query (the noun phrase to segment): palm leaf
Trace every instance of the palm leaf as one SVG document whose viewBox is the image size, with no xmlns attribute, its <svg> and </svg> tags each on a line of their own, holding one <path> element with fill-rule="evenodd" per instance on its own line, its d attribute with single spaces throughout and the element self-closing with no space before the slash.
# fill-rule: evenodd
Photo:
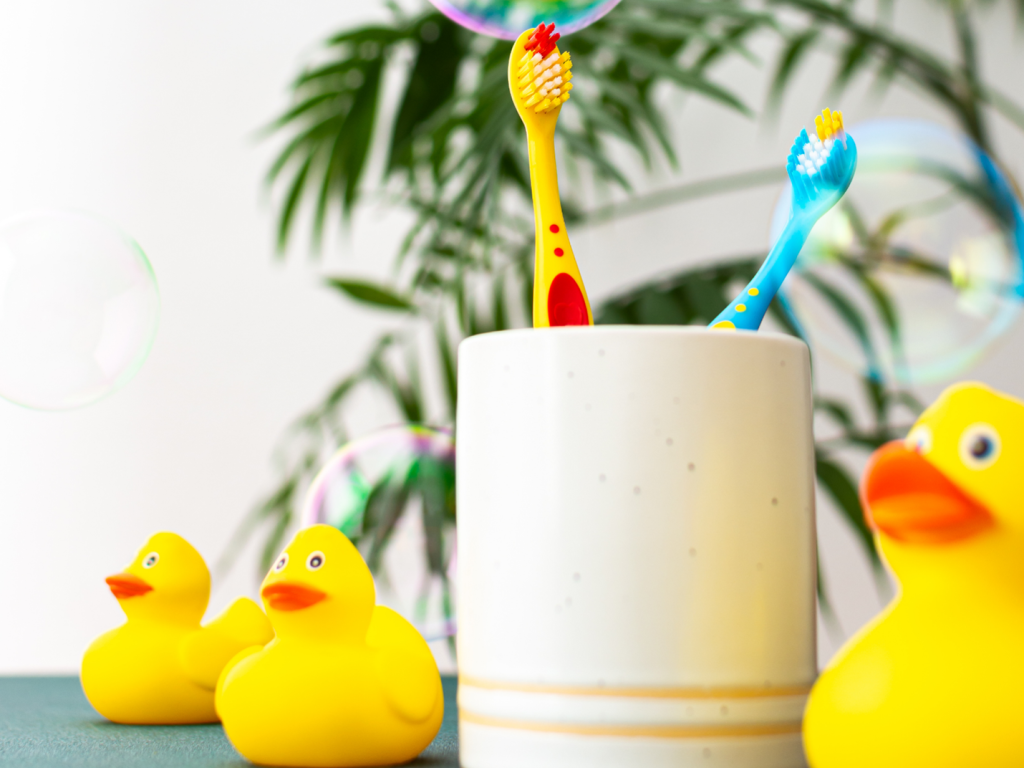
<svg viewBox="0 0 1024 768">
<path fill-rule="evenodd" d="M 820 35 L 820 30 L 812 27 L 793 36 L 788 41 L 780 54 L 769 92 L 767 103 L 767 109 L 770 114 L 777 113 L 781 105 L 783 95 L 806 55 L 812 50 Z"/>
<path fill-rule="evenodd" d="M 830 89 L 834 97 L 841 96 L 844 92 L 853 78 L 870 63 L 870 52 L 869 41 L 861 36 L 855 34 L 845 47 Z"/>
<path fill-rule="evenodd" d="M 875 570 L 881 570 L 881 560 L 875 548 L 873 535 L 866 523 L 861 508 L 856 486 L 846 469 L 819 451 L 816 460 L 816 473 L 818 481 L 835 504 L 837 509 L 856 535 L 863 549 L 869 556 Z"/>
<path fill-rule="evenodd" d="M 415 26 L 419 40 L 415 61 L 409 73 L 407 83 L 393 125 L 387 165 L 387 174 L 400 168 L 410 171 L 415 167 L 412 146 L 422 127 L 428 123 L 453 97 L 459 73 L 468 50 L 462 41 L 469 38 L 457 25 L 445 16 L 435 13 L 420 18 Z"/>
<path fill-rule="evenodd" d="M 381 564 L 381 558 L 398 522 L 406 509 L 411 489 L 407 470 L 391 469 L 372 488 L 367 501 L 363 529 L 366 532 L 363 537 L 369 540 L 365 555 L 367 564 L 372 571 L 378 571 Z"/>
<path fill-rule="evenodd" d="M 415 311 L 415 305 L 408 299 L 399 295 L 388 287 L 366 281 L 340 278 L 327 278 L 325 283 L 357 301 L 377 307 L 392 310 Z"/>
</svg>

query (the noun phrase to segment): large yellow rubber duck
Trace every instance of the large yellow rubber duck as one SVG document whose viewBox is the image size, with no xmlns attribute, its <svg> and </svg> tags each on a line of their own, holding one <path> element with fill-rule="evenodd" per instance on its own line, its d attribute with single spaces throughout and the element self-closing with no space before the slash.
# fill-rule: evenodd
<svg viewBox="0 0 1024 768">
<path fill-rule="evenodd" d="M 186 540 L 174 533 L 164 532 L 153 535 L 139 551 L 132 563 L 122 572 L 105 579 L 127 617 L 127 623 L 98 637 L 85 652 L 81 672 L 82 688 L 93 707 L 107 719 L 124 724 L 181 724 L 217 722 L 213 693 L 221 670 L 241 649 L 267 644 L 274 636 L 266 616 L 252 600 L 240 598 L 203 628 L 200 623 L 207 607 L 210 590 L 210 574 L 202 557 Z"/>
<path fill-rule="evenodd" d="M 316 525 L 299 531 L 265 578 L 260 592 L 277 637 L 263 649 L 244 650 L 225 668 L 217 687 L 217 709 L 229 739 L 242 755 L 256 764 L 283 766 L 369 766 L 397 764 L 411 760 L 430 744 L 440 727 L 444 711 L 440 677 L 433 656 L 419 632 L 392 610 L 376 605 L 373 578 L 358 551 L 342 533 L 330 526 Z"/>
<path fill-rule="evenodd" d="M 873 455 L 862 482 L 861 497 L 881 551 L 900 583 L 899 594 L 883 613 L 846 644 L 821 675 L 810 696 L 804 723 L 805 748 L 812 768 L 1018 768 L 1024 765 L 1024 732 L 1021 703 L 1024 692 L 1024 403 L 972 382 L 951 387 L 922 415 L 905 441 L 887 444 Z"/>
</svg>

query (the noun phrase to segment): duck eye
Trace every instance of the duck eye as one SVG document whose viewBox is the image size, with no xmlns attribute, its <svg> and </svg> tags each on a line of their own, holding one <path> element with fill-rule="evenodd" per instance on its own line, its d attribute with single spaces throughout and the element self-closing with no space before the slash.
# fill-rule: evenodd
<svg viewBox="0 0 1024 768">
<path fill-rule="evenodd" d="M 919 426 L 911 430 L 907 437 L 905 443 L 909 449 L 914 451 L 921 455 L 927 454 L 932 449 L 932 434 L 930 429 L 925 426 Z"/>
<path fill-rule="evenodd" d="M 273 566 L 273 570 L 276 572 L 280 572 L 284 569 L 288 562 L 288 553 L 283 553 Z"/>
<path fill-rule="evenodd" d="M 312 553 L 311 553 L 307 559 L 306 564 L 308 570 L 313 571 L 317 570 L 322 567 L 325 561 L 325 555 L 321 552 L 317 551 Z"/>
<path fill-rule="evenodd" d="M 147 569 L 151 568 L 156 565 L 159 560 L 159 554 L 155 552 L 150 552 L 152 553 L 147 554 L 142 563 L 142 567 Z"/>
<path fill-rule="evenodd" d="M 960 457 L 964 464 L 971 469 L 980 470 L 992 465 L 1000 455 L 1001 443 L 998 433 L 991 425 L 980 423 L 968 427 L 963 433 L 960 440 Z"/>
</svg>

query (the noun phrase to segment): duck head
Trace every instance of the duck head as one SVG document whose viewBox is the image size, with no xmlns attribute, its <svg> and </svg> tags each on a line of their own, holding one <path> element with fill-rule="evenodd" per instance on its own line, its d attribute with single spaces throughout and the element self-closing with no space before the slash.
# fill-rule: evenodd
<svg viewBox="0 0 1024 768">
<path fill-rule="evenodd" d="M 202 556 L 184 539 L 175 533 L 161 532 L 150 537 L 138 552 L 132 563 L 121 572 L 107 577 L 106 583 L 129 619 L 150 617 L 165 620 L 189 622 L 201 620 L 208 603 L 210 591 L 210 574 Z"/>
<path fill-rule="evenodd" d="M 362 643 L 365 639 L 375 605 L 375 590 L 372 576 L 360 553 L 344 534 L 331 526 L 319 524 L 299 531 L 274 563 L 261 586 L 261 594 L 266 611 L 279 639 L 299 638 L 309 641 Z"/>
<path fill-rule="evenodd" d="M 1009 546 L 1024 551 L 1024 403 L 974 382 L 951 386 L 922 415 L 904 441 L 888 443 L 873 454 L 861 482 L 861 498 L 868 523 L 876 532 L 882 549 L 894 570 L 902 578 L 901 567 L 909 560 L 925 557 L 935 560 L 954 558 L 959 554 Z"/>
</svg>

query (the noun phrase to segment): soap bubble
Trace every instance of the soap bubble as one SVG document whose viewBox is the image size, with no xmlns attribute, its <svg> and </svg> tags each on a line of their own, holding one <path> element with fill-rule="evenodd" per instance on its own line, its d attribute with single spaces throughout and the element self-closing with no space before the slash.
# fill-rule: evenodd
<svg viewBox="0 0 1024 768">
<path fill-rule="evenodd" d="M 0 224 L 0 396 L 31 408 L 54 410 L 74 408 L 97 400 L 127 383 L 144 362 L 155 336 L 159 312 L 159 296 L 152 268 L 139 246 L 129 237 L 99 219 L 83 213 L 68 211 L 38 211 L 19 215 Z"/>
<path fill-rule="evenodd" d="M 536 27 L 541 23 L 554 23 L 561 34 L 566 35 L 584 28 L 601 18 L 616 6 L 620 0 L 431 0 L 438 10 L 457 23 L 473 31 L 501 39 L 514 40 L 525 30 Z"/>
<path fill-rule="evenodd" d="M 453 438 L 449 431 L 418 425 L 404 425 L 385 428 L 347 443 L 330 458 L 311 484 L 306 496 L 302 514 L 302 527 L 322 523 L 331 525 L 350 537 L 361 535 L 368 500 L 374 485 L 388 477 L 400 485 L 419 476 L 420 487 L 429 493 L 431 484 L 423 482 L 425 473 L 433 473 L 437 482 L 436 491 L 443 495 L 453 492 L 455 451 Z M 452 499 L 440 498 L 437 506 L 452 505 Z"/>
<path fill-rule="evenodd" d="M 385 545 L 393 544 L 403 555 L 378 572 L 378 599 L 413 621 L 428 642 L 452 638 L 455 634 L 450 589 L 455 560 L 452 538 L 455 508 L 455 444 L 450 431 L 418 425 L 404 425 L 384 428 L 346 444 L 328 460 L 307 490 L 301 515 L 301 525 L 329 524 L 351 538 L 360 548 L 371 567 L 383 565 L 380 558 Z M 404 535 L 394 532 L 406 510 L 415 509 L 414 498 L 422 515 L 406 520 L 423 525 L 421 531 L 406 527 Z M 408 547 L 421 548 L 421 556 Z"/>
<path fill-rule="evenodd" d="M 970 368 L 1009 329 L 1021 310 L 1022 264 L 1015 219 L 1020 213 L 1018 198 L 989 158 L 966 137 L 924 121 L 877 120 L 848 128 L 858 145 L 859 161 L 856 175 L 844 199 L 817 223 L 785 285 L 785 293 L 813 346 L 856 370 L 886 375 L 905 385 L 945 382 Z M 787 185 L 773 216 L 772 241 L 780 235 L 789 215 L 791 191 Z M 864 319 L 859 331 L 850 313 Z"/>
<path fill-rule="evenodd" d="M 454 527 L 455 457 L 454 439 L 449 431 L 418 425 L 404 425 L 384 428 L 346 444 L 329 459 L 308 488 L 301 516 L 302 527 L 323 523 L 335 527 L 359 545 L 369 564 L 378 563 L 385 543 L 405 538 L 404 552 L 397 569 L 382 579 L 391 598 L 385 602 L 408 616 L 412 613 L 430 641 L 454 635 L 448 588 L 454 557 L 445 542 Z M 398 523 L 415 498 L 421 513 L 422 528 L 420 538 L 394 535 Z M 441 602 L 428 609 L 436 587 L 440 587 Z M 409 545 L 422 548 L 423 558 L 408 549 Z M 427 625 L 434 626 L 431 632 L 424 631 Z M 417 593 L 408 595 L 409 586 Z"/>
</svg>

